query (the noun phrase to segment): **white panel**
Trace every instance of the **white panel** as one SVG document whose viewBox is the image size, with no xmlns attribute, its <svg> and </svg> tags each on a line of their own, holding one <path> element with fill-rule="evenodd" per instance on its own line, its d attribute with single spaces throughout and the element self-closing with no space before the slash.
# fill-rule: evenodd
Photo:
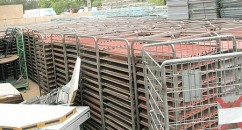
<svg viewBox="0 0 242 130">
<path fill-rule="evenodd" d="M 0 98 L 1 96 L 14 95 L 19 95 L 20 93 L 16 88 L 9 83 L 1 83 L 0 86 Z"/>
<path fill-rule="evenodd" d="M 219 124 L 220 125 L 227 124 L 238 123 L 242 122 L 242 117 L 241 115 L 242 111 L 242 107 L 235 107 L 237 108 L 232 108 L 220 109 L 218 110 Z"/>
<path fill-rule="evenodd" d="M 183 93 L 183 97 L 185 102 L 189 102 L 199 100 L 201 100 L 202 96 L 201 89 L 201 80 L 199 70 L 188 70 L 190 71 L 186 71 L 182 73 L 182 77 L 183 91 L 184 91 Z"/>
<path fill-rule="evenodd" d="M 20 128 L 25 126 L 42 122 L 49 121 L 61 118 L 75 109 L 77 108 L 75 107 L 63 106 L 59 106 L 39 105 L 32 105 L 12 104 L 0 104 L 0 129 L 2 125 L 3 126 L 15 127 Z"/>
</svg>

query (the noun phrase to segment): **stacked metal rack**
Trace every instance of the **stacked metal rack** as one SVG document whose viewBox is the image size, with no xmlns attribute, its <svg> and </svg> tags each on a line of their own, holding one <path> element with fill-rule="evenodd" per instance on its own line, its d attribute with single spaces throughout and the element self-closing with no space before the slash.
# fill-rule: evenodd
<svg viewBox="0 0 242 130">
<path fill-rule="evenodd" d="M 56 73 L 55 71 L 56 77 L 56 83 L 57 87 L 61 87 L 69 81 L 67 61 L 66 52 L 66 47 L 63 41 L 63 35 L 61 34 L 52 34 L 51 36 L 51 40 L 53 49 L 53 52 L 54 66 Z"/>
<path fill-rule="evenodd" d="M 80 105 L 86 105 L 90 106 L 91 112 L 91 119 L 86 122 L 84 126 L 85 129 L 147 129 L 151 123 L 147 122 L 150 116 L 147 110 L 146 102 L 148 98 L 145 97 L 145 88 L 144 75 L 141 53 L 141 49 L 143 45 L 157 43 L 172 40 L 180 41 L 183 39 L 191 39 L 195 38 L 208 37 L 224 34 L 236 34 L 236 38 L 240 38 L 241 27 L 239 27 L 240 21 L 226 20 L 198 21 L 172 21 L 155 18 L 144 18 L 117 18 L 97 19 L 85 18 L 66 21 L 55 21 L 44 24 L 35 25 L 39 32 L 36 34 L 45 36 L 42 39 L 35 36 L 35 47 L 37 63 L 37 70 L 51 79 L 45 83 L 52 81 L 52 86 L 59 87 L 65 84 L 70 80 L 76 56 L 80 56 L 82 60 L 81 63 L 81 79 L 75 104 Z M 215 43 L 220 42 L 222 46 L 220 48 L 223 52 L 228 51 L 227 47 L 234 46 L 227 40 L 223 39 L 211 40 L 206 41 L 206 48 L 204 43 L 200 46 L 195 45 L 199 43 L 194 41 L 184 44 L 180 44 L 175 46 L 180 57 L 183 58 L 189 52 L 189 48 L 194 47 L 193 56 L 199 56 L 208 55 L 213 52 L 217 52 Z M 39 69 L 40 65 L 44 67 L 44 62 L 49 62 L 47 70 Z M 168 47 L 168 55 L 164 58 L 173 59 L 169 56 L 176 53 L 169 52 L 173 49 Z M 229 30 L 238 26 L 238 30 Z M 44 81 L 44 75 L 39 80 Z M 45 85 L 46 89 L 51 85 Z M 207 47 L 214 50 L 207 50 Z M 50 51 L 52 55 L 47 55 Z M 58 35 L 52 32 L 58 32 Z M 44 61 L 39 63 L 41 59 Z M 51 90 L 47 89 L 43 92 Z M 226 31 L 223 29 L 229 29 Z"/>
<path fill-rule="evenodd" d="M 209 33 L 205 30 L 213 29 L 213 26 L 210 26 L 208 23 L 204 22 L 198 22 L 200 23 L 193 21 L 195 22 L 190 22 L 189 25 L 184 25 L 183 28 L 187 31 L 176 33 L 178 32 L 170 33 L 166 34 L 166 33 L 157 35 L 153 34 L 152 33 L 145 37 L 141 38 L 136 37 L 136 39 L 130 40 L 129 41 L 131 44 L 131 53 L 133 69 L 134 83 L 134 87 L 136 88 L 135 92 L 137 93 L 136 100 L 137 105 L 138 109 L 138 113 L 139 117 L 138 121 L 140 124 L 140 128 L 143 129 L 148 129 L 149 123 L 148 124 L 148 119 L 146 103 L 147 100 L 145 96 L 145 89 L 144 74 L 143 67 L 141 50 L 142 46 L 146 44 L 150 44 L 158 42 L 162 42 L 178 38 L 178 39 L 184 37 L 194 35 L 199 32 L 202 33 Z M 167 26 L 171 26 L 177 29 L 178 29 L 177 24 L 176 24 L 172 22 L 170 24 L 169 22 L 163 27 Z M 165 28 L 159 28 L 159 31 L 163 32 Z M 145 34 L 145 32 L 141 32 L 140 34 Z M 204 27 L 206 28 L 201 28 Z"/>
<path fill-rule="evenodd" d="M 37 70 L 36 59 L 35 50 L 36 52 L 34 45 L 35 41 L 34 40 L 34 36 L 33 36 L 35 32 L 35 30 L 27 30 L 29 31 L 28 34 L 28 42 L 29 43 L 25 44 L 27 58 L 29 59 L 27 63 L 28 67 L 28 74 L 31 76 L 29 77 L 33 79 L 32 80 L 38 83 L 38 76 L 37 72 L 38 74 Z"/>
<path fill-rule="evenodd" d="M 69 75 L 68 81 L 70 80 L 74 69 L 76 59 L 79 54 L 78 50 L 79 46 L 78 39 L 77 35 L 73 35 L 69 34 L 71 35 L 64 35 L 63 38 L 64 36 L 63 42 L 65 46 L 66 50 L 66 57 L 68 68 L 68 77 Z"/>
<path fill-rule="evenodd" d="M 105 129 L 104 112 L 102 90 L 100 73 L 100 69 L 98 49 L 96 43 L 96 38 L 92 37 L 84 36 L 80 36 L 78 37 L 80 45 L 79 51 L 80 53 L 80 58 L 82 59 L 81 68 L 81 86 L 82 95 L 78 95 L 83 98 L 82 99 L 82 104 L 90 106 L 91 115 L 91 119 L 86 122 L 84 127 L 88 129 Z"/>
<path fill-rule="evenodd" d="M 241 80 L 241 76 L 233 72 L 241 70 L 241 52 L 238 56 L 237 53 L 230 53 L 226 54 L 210 56 L 206 56 L 197 58 L 188 58 L 176 60 L 168 60 L 160 67 L 164 67 L 165 64 L 167 67 L 174 68 L 174 64 L 179 65 L 182 67 L 187 68 L 188 73 L 179 73 L 175 76 L 194 77 L 199 78 L 200 74 L 205 73 L 207 74 L 212 73 L 219 79 L 217 81 L 213 81 L 200 88 L 188 89 L 181 89 L 174 92 L 182 94 L 184 98 L 184 93 L 193 93 L 196 97 L 190 103 L 183 101 L 186 103 L 178 104 L 176 107 L 172 108 L 172 106 L 162 108 L 161 105 L 171 101 L 175 101 L 169 98 L 175 93 L 169 90 L 163 94 L 154 89 L 149 91 L 152 93 L 159 93 L 159 97 L 155 94 L 152 96 L 158 99 L 153 100 L 151 106 L 156 107 L 151 109 L 159 109 L 159 111 L 152 112 L 151 118 L 157 118 L 156 123 L 153 121 L 151 126 L 155 129 L 203 129 L 218 129 L 217 124 L 218 119 L 216 115 L 217 113 L 217 99 L 221 97 L 232 95 L 237 95 L 235 89 L 240 90 L 240 87 L 235 87 L 231 88 L 232 85 L 237 86 L 236 84 Z M 165 120 L 171 116 L 176 114 L 177 113 L 178 120 L 175 119 L 171 120 Z M 202 96 L 205 102 L 201 102 L 200 103 Z M 174 76 L 172 71 L 170 71 L 172 76 Z M 224 91 L 229 88 L 230 91 Z M 207 63 L 210 64 L 208 69 Z M 159 101 L 163 98 L 166 100 Z M 217 66 L 221 63 L 221 67 Z M 199 68 L 195 71 L 195 67 Z M 217 86 L 213 83 L 217 82 Z M 197 85 L 200 86 L 198 81 Z M 205 66 L 199 66 L 199 64 Z M 226 75 L 230 73 L 232 75 Z M 171 95 L 165 95 L 170 93 Z M 157 102 L 161 102 L 158 105 Z M 192 81 L 194 85 L 194 80 Z M 184 100 L 189 100 L 189 98 L 187 99 Z M 164 115 L 164 118 L 161 116 Z M 226 80 L 226 82 L 223 81 Z M 193 105 L 193 107 L 190 106 Z M 179 109 L 179 111 L 176 110 Z"/>
<path fill-rule="evenodd" d="M 220 96 L 216 84 L 220 77 L 217 73 L 208 71 L 218 69 L 218 65 L 211 61 L 198 64 L 189 63 L 180 65 L 179 62 L 171 65 L 166 65 L 169 59 L 180 59 L 192 57 L 198 57 L 208 55 L 212 55 L 235 52 L 237 51 L 236 46 L 236 42 L 233 36 L 216 36 L 218 37 L 201 38 L 186 40 L 181 40 L 150 45 L 145 45 L 143 52 L 143 61 L 145 64 L 144 68 L 145 76 L 145 82 L 148 113 L 149 119 L 150 129 L 205 129 L 207 128 L 212 129 L 216 128 L 217 120 L 216 97 Z M 219 43 L 218 41 L 223 41 Z"/>
<path fill-rule="evenodd" d="M 24 32 L 25 47 L 26 49 L 26 57 L 28 60 L 27 59 L 28 72 L 29 78 L 38 83 L 38 75 L 37 68 L 36 59 L 36 55 L 35 51 L 36 53 L 35 47 L 34 34 L 36 31 L 37 30 L 26 29 Z"/>
<path fill-rule="evenodd" d="M 120 39 L 107 39 L 103 38 L 97 40 L 99 51 L 100 61 L 101 81 L 103 96 L 104 111 L 106 122 L 106 129 L 137 129 L 136 118 L 136 114 L 135 97 L 133 83 L 133 78 L 130 49 L 128 41 Z"/>
<path fill-rule="evenodd" d="M 39 83 L 40 90 L 41 95 L 44 95 L 48 93 L 55 88 L 56 88 L 55 71 L 53 61 L 52 46 L 50 43 L 51 41 L 50 36 L 48 36 L 36 33 L 37 34 L 34 34 L 35 43 L 36 55 L 37 66 Z"/>
</svg>

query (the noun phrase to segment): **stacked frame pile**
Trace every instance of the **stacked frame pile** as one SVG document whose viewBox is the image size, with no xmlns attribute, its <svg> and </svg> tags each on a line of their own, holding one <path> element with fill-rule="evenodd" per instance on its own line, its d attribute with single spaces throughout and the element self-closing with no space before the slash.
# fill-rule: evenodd
<svg viewBox="0 0 242 130">
<path fill-rule="evenodd" d="M 160 67 L 171 59 L 181 59 L 193 57 L 198 57 L 208 55 L 219 55 L 225 53 L 236 52 L 236 42 L 233 36 L 216 36 L 218 37 L 201 38 L 186 40 L 179 40 L 172 42 L 166 42 L 159 44 L 144 45 L 143 57 L 145 77 L 145 82 L 148 114 L 149 118 L 150 129 L 216 129 L 217 125 L 217 103 L 216 105 L 217 97 L 221 94 L 216 86 L 216 84 L 220 77 L 215 73 L 208 70 L 214 70 L 219 69 L 217 64 L 212 61 L 198 64 L 189 64 L 179 65 L 179 63 Z M 204 72 L 203 70 L 207 70 L 209 72 Z M 221 41 L 219 44 L 216 42 Z"/>
<path fill-rule="evenodd" d="M 90 106 L 91 118 L 85 123 L 84 128 L 89 129 L 105 129 L 104 113 L 103 102 L 102 90 L 100 80 L 100 71 L 98 49 L 97 50 L 96 40 L 94 37 L 82 36 L 78 36 L 79 42 L 79 52 L 81 60 L 82 60 L 81 65 L 81 81 L 80 88 L 81 86 L 81 91 L 79 96 L 82 97 L 82 101 L 79 101 L 84 105 Z"/>
<path fill-rule="evenodd" d="M 104 20 L 100 19 L 96 20 L 88 19 L 88 23 L 84 18 L 80 21 L 55 21 L 52 23 L 59 26 L 48 25 L 44 28 L 50 28 L 54 29 L 44 33 L 51 35 L 50 45 L 52 46 L 53 62 L 53 68 L 48 70 L 54 70 L 57 85 L 55 87 L 60 87 L 69 82 L 72 74 L 76 56 L 80 56 L 81 60 L 81 72 L 79 88 L 75 102 L 76 105 L 81 105 L 90 106 L 91 112 L 91 119 L 86 122 L 84 126 L 85 129 L 148 129 L 150 123 L 148 121 L 149 117 L 147 111 L 145 92 L 145 87 L 143 67 L 141 59 L 141 51 L 142 45 L 172 40 L 174 38 L 195 38 L 207 36 L 210 37 L 219 34 L 229 34 L 234 31 L 229 31 L 222 33 L 222 31 L 218 31 L 218 29 L 227 28 L 231 29 L 238 25 L 239 22 L 234 21 L 229 24 L 227 20 L 201 21 L 171 21 L 159 19 L 137 18 L 129 18 L 131 19 L 121 18 L 115 19 L 113 18 Z M 60 34 L 57 35 L 52 33 L 55 28 Z M 76 34 L 87 34 L 85 36 Z M 235 33 L 239 32 L 235 29 Z M 101 38 L 103 37 L 111 37 L 109 38 Z M 121 37 L 126 39 L 119 39 Z M 109 22 L 114 20 L 114 22 Z"/>
<path fill-rule="evenodd" d="M 52 34 L 51 36 L 51 40 L 53 52 L 54 65 L 56 77 L 56 87 L 61 87 L 66 84 L 68 83 L 69 79 L 67 62 L 66 51 L 66 47 L 63 41 L 63 35 L 61 34 Z"/>
<path fill-rule="evenodd" d="M 136 112 L 137 112 L 135 102 L 135 96 L 133 84 L 133 77 L 131 59 L 130 49 L 129 44 L 127 40 L 117 39 L 110 39 L 100 38 L 97 42 L 98 46 L 100 62 L 101 80 L 101 86 L 103 93 L 103 100 L 106 129 L 138 129 L 137 126 L 138 126 L 136 121 L 137 117 Z"/>
<path fill-rule="evenodd" d="M 191 36 L 199 32 L 202 33 L 207 33 L 206 29 L 214 28 L 211 26 L 207 25 L 207 23 L 199 22 L 195 22 L 193 23 L 189 23 L 189 27 L 188 25 L 184 26 L 184 28 L 187 28 L 185 32 L 179 33 L 179 35 L 175 36 L 175 34 L 168 34 L 154 35 L 149 37 L 149 40 L 144 38 L 144 40 L 138 39 L 140 40 L 130 40 L 131 46 L 132 63 L 133 69 L 134 85 L 136 96 L 136 104 L 139 117 L 137 121 L 140 125 L 140 129 L 148 129 L 149 126 L 148 121 L 147 109 L 146 104 L 145 89 L 144 74 L 143 67 L 141 49 L 142 51 L 142 46 L 146 44 L 151 44 L 157 42 L 162 42 L 171 40 L 174 38 L 180 38 L 188 36 Z M 174 23 L 170 25 L 168 25 L 170 24 L 166 22 L 167 26 L 171 26 L 175 27 Z M 195 27 L 194 27 L 190 29 L 188 28 L 195 25 L 197 26 Z M 163 29 L 160 28 L 159 31 L 164 31 L 165 28 Z M 202 29 L 203 26 L 206 26 L 206 28 Z M 141 32 L 141 34 L 145 34 L 143 33 Z"/>
<path fill-rule="evenodd" d="M 27 65 L 29 78 L 36 82 L 36 83 L 40 82 L 38 80 L 37 63 L 36 59 L 36 55 L 35 51 L 36 52 L 35 48 L 34 33 L 37 31 L 29 29 L 28 29 L 26 30 L 25 31 L 24 37 L 25 43 L 26 55 L 27 61 Z"/>
<path fill-rule="evenodd" d="M 55 71 L 53 61 L 52 49 L 52 45 L 50 44 L 51 40 L 50 36 L 46 35 L 36 34 L 34 34 L 35 43 L 36 55 L 37 67 L 39 80 L 40 94 L 43 95 L 47 94 L 48 93 L 52 90 L 56 88 Z"/>
<path fill-rule="evenodd" d="M 79 54 L 79 48 L 78 50 L 79 46 L 78 39 L 76 35 L 65 35 L 63 36 L 64 38 L 64 45 L 66 49 L 66 59 L 68 67 L 68 81 L 70 81 L 72 76 L 75 64 L 76 59 Z"/>
</svg>

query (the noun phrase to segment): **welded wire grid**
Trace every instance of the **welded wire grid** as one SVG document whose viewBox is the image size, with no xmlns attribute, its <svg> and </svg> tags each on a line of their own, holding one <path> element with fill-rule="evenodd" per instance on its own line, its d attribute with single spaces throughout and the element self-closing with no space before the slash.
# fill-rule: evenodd
<svg viewBox="0 0 242 130">
<path fill-rule="evenodd" d="M 227 58 L 224 62 L 223 66 L 221 66 L 222 60 L 213 60 L 213 58 L 206 61 L 198 61 L 194 62 L 189 60 L 189 62 L 182 63 L 183 59 L 188 59 L 191 57 L 203 57 L 206 55 L 214 55 L 218 57 L 222 54 L 227 53 L 229 54 L 236 51 L 235 47 L 232 51 L 229 46 L 228 48 L 219 49 L 219 46 L 214 46 L 213 40 L 220 41 L 225 38 L 231 40 L 231 37 L 225 36 L 220 36 L 205 40 L 203 37 L 201 40 L 195 39 L 192 46 L 191 41 L 175 42 L 168 44 L 164 43 L 147 45 L 144 46 L 143 54 L 143 58 L 145 78 L 145 84 L 147 103 L 147 107 L 150 129 L 200 129 L 217 127 L 217 118 L 216 99 L 222 94 L 227 94 L 224 89 L 222 92 L 219 88 L 221 85 L 234 84 L 234 72 L 228 67 L 234 67 L 234 61 Z M 171 64 L 166 64 L 172 59 L 177 59 L 175 63 Z M 178 48 L 179 44 L 186 47 L 180 50 Z M 221 46 L 224 43 L 220 42 Z M 192 53 L 196 51 L 196 54 Z M 235 66 L 234 70 L 237 69 Z M 225 40 L 226 42 L 230 42 Z M 224 51 L 229 50 L 231 51 Z"/>
<path fill-rule="evenodd" d="M 141 128 L 145 128 L 148 127 L 148 119 L 146 111 L 147 108 L 146 105 L 145 89 L 144 84 L 144 78 L 143 67 L 141 59 L 141 47 L 145 44 L 151 44 L 159 41 L 151 40 L 136 40 L 132 42 L 131 43 L 131 48 L 132 60 L 134 67 L 133 66 L 134 84 L 135 89 L 136 88 L 135 93 L 136 91 L 136 101 L 138 109 L 138 113 L 139 117 L 138 122 L 140 122 Z M 215 37 L 215 39 L 205 38 L 203 42 L 202 41 L 201 39 L 196 41 L 191 41 L 187 44 L 189 45 L 175 45 L 176 49 L 181 50 L 176 53 L 183 53 L 180 51 L 182 50 L 184 54 L 177 54 L 185 56 L 187 52 L 185 51 L 191 52 L 193 51 L 185 48 L 190 47 L 194 49 L 194 51 L 199 52 L 204 52 L 204 54 L 197 54 L 200 55 L 205 55 L 206 50 L 209 54 L 209 50 L 211 49 L 211 50 L 215 49 L 213 48 L 216 42 Z M 228 42 L 226 44 L 226 37 L 224 37 L 223 42 L 224 45 L 232 44 L 234 38 L 233 37 L 229 38 L 227 38 Z M 234 45 L 228 45 L 231 47 L 226 46 L 226 47 L 220 47 L 224 49 L 221 50 L 228 50 Z M 164 51 L 168 52 L 172 50 L 166 47 L 165 46 L 163 51 Z M 209 46 L 203 48 L 201 45 L 208 45 L 210 44 L 212 45 L 211 48 L 207 47 Z M 159 36 L 159 39 L 163 39 L 165 42 L 167 39 L 167 37 L 165 37 Z M 150 37 L 150 39 L 156 39 L 156 36 L 152 36 L 154 37 Z M 201 44 L 199 45 L 191 45 L 194 44 L 196 43 Z M 156 50 L 163 48 L 161 47 Z M 181 41 L 181 43 L 178 44 L 183 44 Z M 155 51 L 154 47 L 153 50 L 154 51 Z M 183 42 L 186 43 L 184 40 Z M 217 41 L 219 39 L 218 37 Z M 167 49 L 169 50 L 164 50 Z"/>
</svg>

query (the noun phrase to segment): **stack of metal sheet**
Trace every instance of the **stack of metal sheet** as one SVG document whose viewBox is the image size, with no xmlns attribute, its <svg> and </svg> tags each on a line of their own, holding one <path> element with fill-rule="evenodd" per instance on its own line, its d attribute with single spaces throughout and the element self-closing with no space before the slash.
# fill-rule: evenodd
<svg viewBox="0 0 242 130">
<path fill-rule="evenodd" d="M 220 5 L 221 7 L 220 12 L 220 16 L 223 18 L 241 18 L 242 16 L 242 1 L 240 0 L 220 0 Z"/>
<path fill-rule="evenodd" d="M 167 0 L 168 12 L 168 19 L 189 19 L 188 7 L 188 3 L 187 0 Z"/>
<path fill-rule="evenodd" d="M 218 17 L 218 8 L 219 8 L 218 4 L 218 0 L 189 0 L 189 10 L 190 18 L 193 19 L 217 19 Z"/>
</svg>

